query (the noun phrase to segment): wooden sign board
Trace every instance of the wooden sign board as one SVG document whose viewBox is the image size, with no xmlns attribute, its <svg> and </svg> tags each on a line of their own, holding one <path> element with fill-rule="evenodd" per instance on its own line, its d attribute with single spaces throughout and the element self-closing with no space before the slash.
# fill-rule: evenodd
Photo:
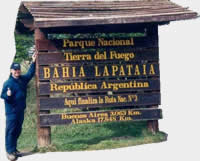
<svg viewBox="0 0 200 161">
<path fill-rule="evenodd" d="M 115 38 L 101 38 L 83 39 L 54 39 L 50 41 L 39 40 L 38 39 L 36 43 L 39 44 L 38 47 L 40 51 L 45 50 L 53 49 L 52 44 L 55 44 L 55 47 L 60 50 L 67 49 L 85 49 L 96 48 L 94 49 L 101 48 L 105 48 L 103 49 L 109 48 L 113 48 L 130 47 L 135 48 L 135 47 L 139 48 L 148 47 L 158 47 L 158 41 L 156 36 L 152 35 L 152 36 L 137 37 L 133 37 Z"/>
<path fill-rule="evenodd" d="M 101 108 L 112 107 L 117 107 L 136 106 L 155 105 L 161 104 L 160 103 L 160 94 L 158 93 L 141 93 L 133 94 L 135 93 L 131 93 L 127 94 L 123 94 L 107 95 L 101 95 L 81 96 L 69 97 L 49 98 L 40 98 L 40 109 L 43 110 L 59 109 L 68 108 L 78 108 L 97 107 Z"/>
<path fill-rule="evenodd" d="M 148 91 L 159 91 L 160 89 L 160 84 L 159 79 L 140 79 L 136 80 L 133 79 L 129 80 L 110 80 L 104 81 L 106 80 L 90 81 L 71 81 L 58 83 L 54 82 L 46 83 L 40 83 L 39 86 L 39 95 L 49 95 L 55 93 L 59 93 L 63 94 L 70 93 L 99 93 L 111 91 L 116 92 L 125 92 Z"/>
<path fill-rule="evenodd" d="M 88 112 L 74 113 L 52 114 L 44 115 L 40 115 L 40 124 L 42 127 L 56 125 L 78 124 L 95 123 L 115 122 L 122 121 L 132 121 L 157 120 L 162 118 L 162 114 L 160 109 L 146 108 L 148 109 L 127 109 L 108 111 L 98 111 Z"/>
<path fill-rule="evenodd" d="M 140 77 L 159 76 L 159 64 L 157 63 L 127 63 L 125 64 L 99 64 L 81 65 L 77 64 L 75 65 L 62 64 L 59 66 L 50 67 L 46 66 L 44 67 L 40 67 L 39 74 L 39 78 L 40 80 L 59 79 L 86 79 L 91 78 L 95 79 L 102 78 L 109 78 L 130 77 L 135 77 L 133 78 Z"/>
<path fill-rule="evenodd" d="M 64 64 L 64 63 L 68 64 L 75 63 L 88 63 L 92 62 L 101 63 L 110 63 L 122 61 L 125 62 L 139 62 L 147 60 L 150 61 L 157 61 L 158 63 L 158 52 L 159 52 L 157 47 L 153 47 L 155 48 L 131 48 L 111 49 L 104 49 L 103 51 L 99 50 L 84 51 L 78 50 L 75 51 L 71 50 L 66 50 L 63 52 L 41 52 L 39 58 L 38 56 L 38 61 L 39 65 L 60 64 Z"/>
<path fill-rule="evenodd" d="M 127 121 L 150 120 L 156 120 L 161 118 L 161 109 L 143 108 L 145 107 L 158 106 L 160 103 L 160 82 L 158 39 L 156 35 L 146 33 L 140 37 L 109 37 L 105 38 L 101 37 L 89 38 L 74 38 L 52 39 L 47 41 L 43 40 L 36 40 L 37 46 L 40 50 L 38 57 L 38 92 L 40 109 L 41 111 L 56 109 L 77 108 L 81 109 L 88 108 L 94 108 L 103 109 L 110 107 L 123 109 L 121 110 L 102 111 L 62 114 L 50 114 L 40 115 L 40 126 L 45 126 L 69 124 L 96 123 L 108 122 Z"/>
</svg>

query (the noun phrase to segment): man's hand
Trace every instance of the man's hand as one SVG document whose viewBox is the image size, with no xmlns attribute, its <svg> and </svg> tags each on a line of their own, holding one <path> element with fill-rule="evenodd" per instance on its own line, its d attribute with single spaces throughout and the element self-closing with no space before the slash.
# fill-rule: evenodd
<svg viewBox="0 0 200 161">
<path fill-rule="evenodd" d="M 7 88 L 7 96 L 11 96 L 12 94 L 11 90 L 9 89 L 11 88 Z"/>
<path fill-rule="evenodd" d="M 32 56 L 32 62 L 35 62 L 37 57 L 38 52 L 36 51 Z"/>
</svg>

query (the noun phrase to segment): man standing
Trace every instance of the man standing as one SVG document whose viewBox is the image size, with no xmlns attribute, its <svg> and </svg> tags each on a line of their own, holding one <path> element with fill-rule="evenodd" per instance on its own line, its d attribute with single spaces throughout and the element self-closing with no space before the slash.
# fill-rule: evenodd
<svg viewBox="0 0 200 161">
<path fill-rule="evenodd" d="M 26 94 L 28 82 L 31 80 L 35 73 L 35 63 L 37 54 L 35 52 L 32 57 L 32 62 L 28 71 L 25 75 L 21 75 L 21 68 L 19 63 L 12 63 L 10 70 L 11 73 L 9 79 L 4 83 L 1 95 L 1 98 L 3 98 L 5 103 L 6 123 L 6 129 L 5 140 L 7 156 L 9 160 L 15 160 L 22 155 L 20 153 L 17 149 L 17 141 L 20 135 L 22 130 L 22 126 L 24 119 L 24 111 L 26 107 Z"/>
</svg>

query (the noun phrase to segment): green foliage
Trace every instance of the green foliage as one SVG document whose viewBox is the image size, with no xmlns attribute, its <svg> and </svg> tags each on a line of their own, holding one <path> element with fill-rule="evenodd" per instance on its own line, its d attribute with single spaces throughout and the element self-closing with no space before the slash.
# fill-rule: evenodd
<svg viewBox="0 0 200 161">
<path fill-rule="evenodd" d="M 34 46 L 34 40 L 33 35 L 17 34 L 15 32 L 15 38 L 16 50 L 16 54 L 14 60 L 16 62 L 21 63 L 22 61 L 29 60 L 27 61 L 31 60 L 30 55 L 28 55 L 32 53 L 31 52 L 30 48 Z"/>
<path fill-rule="evenodd" d="M 158 142 L 165 140 L 165 134 L 160 132 L 154 135 L 147 131 L 146 121 L 142 122 L 111 122 L 99 124 L 86 124 L 78 125 L 60 126 L 52 127 L 52 146 L 56 148 L 56 151 L 65 151 L 92 150 L 111 149 L 136 145 L 149 143 Z"/>
<path fill-rule="evenodd" d="M 146 36 L 146 33 L 96 33 L 92 34 L 88 33 L 82 34 L 78 33 L 80 34 L 48 34 L 48 38 L 51 39 L 70 39 L 81 38 L 79 39 L 84 38 L 117 38 L 132 37 L 142 37 Z"/>
</svg>

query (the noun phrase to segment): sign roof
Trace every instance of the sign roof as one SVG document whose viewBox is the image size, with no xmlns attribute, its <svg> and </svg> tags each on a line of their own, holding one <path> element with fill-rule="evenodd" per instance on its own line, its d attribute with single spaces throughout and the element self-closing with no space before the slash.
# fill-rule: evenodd
<svg viewBox="0 0 200 161">
<path fill-rule="evenodd" d="M 150 23 L 148 22 L 159 23 L 180 20 L 191 19 L 197 17 L 197 13 L 186 8 L 178 5 L 168 0 L 143 0 L 107 1 L 102 1 L 42 1 L 22 2 L 18 13 L 24 15 L 19 18 L 26 26 L 31 27 L 47 28 L 54 27 L 80 26 L 112 24 L 144 23 Z"/>
</svg>

